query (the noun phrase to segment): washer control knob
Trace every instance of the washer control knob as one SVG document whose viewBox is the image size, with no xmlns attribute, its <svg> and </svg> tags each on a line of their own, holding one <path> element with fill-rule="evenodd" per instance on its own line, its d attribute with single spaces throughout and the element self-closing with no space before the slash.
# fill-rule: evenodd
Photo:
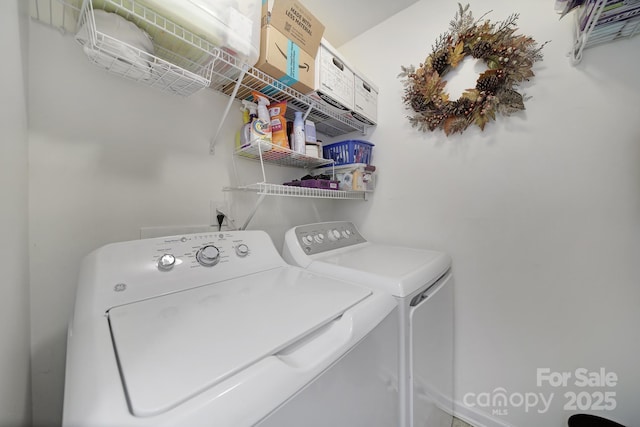
<svg viewBox="0 0 640 427">
<path fill-rule="evenodd" d="M 249 253 L 249 247 L 245 244 L 240 244 L 235 247 L 236 254 L 240 257 L 244 257 L 248 255 Z"/>
<path fill-rule="evenodd" d="M 351 231 L 347 229 L 348 230 L 343 230 L 342 232 L 342 236 L 346 239 L 350 238 L 351 234 Z"/>
<path fill-rule="evenodd" d="M 302 243 L 307 246 L 311 245 L 313 243 L 313 239 L 312 236 L 308 235 L 304 235 L 301 240 L 302 240 Z"/>
<path fill-rule="evenodd" d="M 199 249 L 196 254 L 196 261 L 203 266 L 207 267 L 211 267 L 215 265 L 219 262 L 220 257 L 220 253 L 218 248 L 213 245 L 206 245 Z"/>
<path fill-rule="evenodd" d="M 157 268 L 161 271 L 169 271 L 175 266 L 176 260 L 175 256 L 171 254 L 164 254 L 158 259 L 157 264 Z"/>
<path fill-rule="evenodd" d="M 341 235 L 339 231 L 335 229 L 334 229 L 328 232 L 328 238 L 332 241 L 337 241 L 339 238 L 340 240 Z"/>
<path fill-rule="evenodd" d="M 320 244 L 323 243 L 324 239 L 324 235 L 322 233 L 318 233 L 318 234 L 314 236 L 314 240 L 318 243 Z"/>
</svg>

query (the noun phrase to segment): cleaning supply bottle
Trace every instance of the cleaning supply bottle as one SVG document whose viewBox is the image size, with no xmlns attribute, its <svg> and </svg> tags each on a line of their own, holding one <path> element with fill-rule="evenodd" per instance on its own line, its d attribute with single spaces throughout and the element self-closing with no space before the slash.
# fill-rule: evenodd
<svg viewBox="0 0 640 427">
<path fill-rule="evenodd" d="M 299 152 L 297 153 L 305 154 L 305 132 L 304 128 L 305 126 L 301 111 L 296 111 L 294 120 L 293 125 L 293 141 L 294 151 Z"/>
<path fill-rule="evenodd" d="M 270 123 L 270 117 L 269 112 L 267 107 L 270 105 L 269 99 L 258 92 L 254 91 L 252 93 L 255 101 L 257 101 L 258 105 L 258 118 L 266 123 Z"/>
<path fill-rule="evenodd" d="M 257 116 L 257 107 L 255 103 L 245 100 L 242 101 L 243 106 L 241 109 L 243 113 L 243 125 L 241 129 L 240 136 L 240 147 L 243 148 L 251 143 L 251 124 Z"/>
</svg>

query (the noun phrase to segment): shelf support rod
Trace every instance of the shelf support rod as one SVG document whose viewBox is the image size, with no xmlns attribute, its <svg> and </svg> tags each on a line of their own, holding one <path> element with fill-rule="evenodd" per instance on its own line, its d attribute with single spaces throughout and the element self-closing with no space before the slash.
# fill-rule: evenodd
<svg viewBox="0 0 640 427">
<path fill-rule="evenodd" d="M 593 7 L 595 12 L 590 15 L 583 31 L 580 28 L 580 14 L 576 14 L 575 21 L 576 31 L 577 33 L 573 48 L 570 54 L 573 65 L 577 65 L 581 61 L 584 48 L 604 8 L 606 1 L 604 0 L 596 0 Z M 587 4 L 580 6 L 580 10 L 584 13 L 588 13 Z"/>
<path fill-rule="evenodd" d="M 309 107 L 305 113 L 303 117 L 303 121 L 304 119 L 305 123 L 309 115 L 313 109 L 313 106 L 309 106 Z"/>
<path fill-rule="evenodd" d="M 215 135 L 210 142 L 210 153 L 211 155 L 215 154 L 215 146 L 217 143 L 220 133 L 225 122 L 227 116 L 235 100 L 242 81 L 245 75 L 248 70 L 248 66 L 246 63 L 242 66 L 240 74 L 236 81 L 233 91 L 229 98 L 229 100 L 222 116 Z"/>
<path fill-rule="evenodd" d="M 259 207 L 264 200 L 267 194 L 265 193 L 261 193 L 253 209 L 250 213 L 249 215 L 240 229 L 241 230 L 246 230 L 250 222 L 256 214 Z"/>
</svg>

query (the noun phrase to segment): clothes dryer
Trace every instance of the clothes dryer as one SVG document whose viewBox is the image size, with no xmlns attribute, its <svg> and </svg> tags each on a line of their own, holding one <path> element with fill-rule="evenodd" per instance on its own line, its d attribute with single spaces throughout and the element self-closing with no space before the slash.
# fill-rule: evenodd
<svg viewBox="0 0 640 427">
<path fill-rule="evenodd" d="M 63 418 L 64 427 L 119 426 L 240 426 L 283 427 L 342 425 L 393 426 L 398 409 L 397 386 L 392 382 L 398 352 L 385 346 L 397 329 L 396 300 L 384 293 L 288 265 L 282 259 L 267 234 L 258 230 L 198 234 L 115 243 L 98 249 L 83 259 L 73 318 L 69 326 Z"/>
<path fill-rule="evenodd" d="M 327 276 L 365 285 L 373 290 L 384 291 L 394 296 L 399 304 L 399 326 L 398 330 L 400 359 L 398 369 L 399 380 L 400 418 L 397 425 L 408 427 L 450 427 L 453 413 L 453 278 L 450 271 L 451 261 L 449 256 L 442 252 L 375 243 L 366 240 L 351 222 L 326 222 L 297 226 L 287 231 L 284 239 L 283 256 L 287 262 Z"/>
</svg>

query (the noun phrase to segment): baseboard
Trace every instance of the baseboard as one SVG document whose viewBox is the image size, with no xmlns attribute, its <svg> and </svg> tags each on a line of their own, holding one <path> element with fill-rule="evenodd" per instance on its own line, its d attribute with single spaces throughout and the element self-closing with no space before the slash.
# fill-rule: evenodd
<svg viewBox="0 0 640 427">
<path fill-rule="evenodd" d="M 454 409 L 454 416 L 467 423 L 475 427 L 517 427 L 503 420 L 489 414 L 476 408 L 474 408 L 464 405 L 462 402 L 454 401 L 453 407 Z"/>
</svg>

